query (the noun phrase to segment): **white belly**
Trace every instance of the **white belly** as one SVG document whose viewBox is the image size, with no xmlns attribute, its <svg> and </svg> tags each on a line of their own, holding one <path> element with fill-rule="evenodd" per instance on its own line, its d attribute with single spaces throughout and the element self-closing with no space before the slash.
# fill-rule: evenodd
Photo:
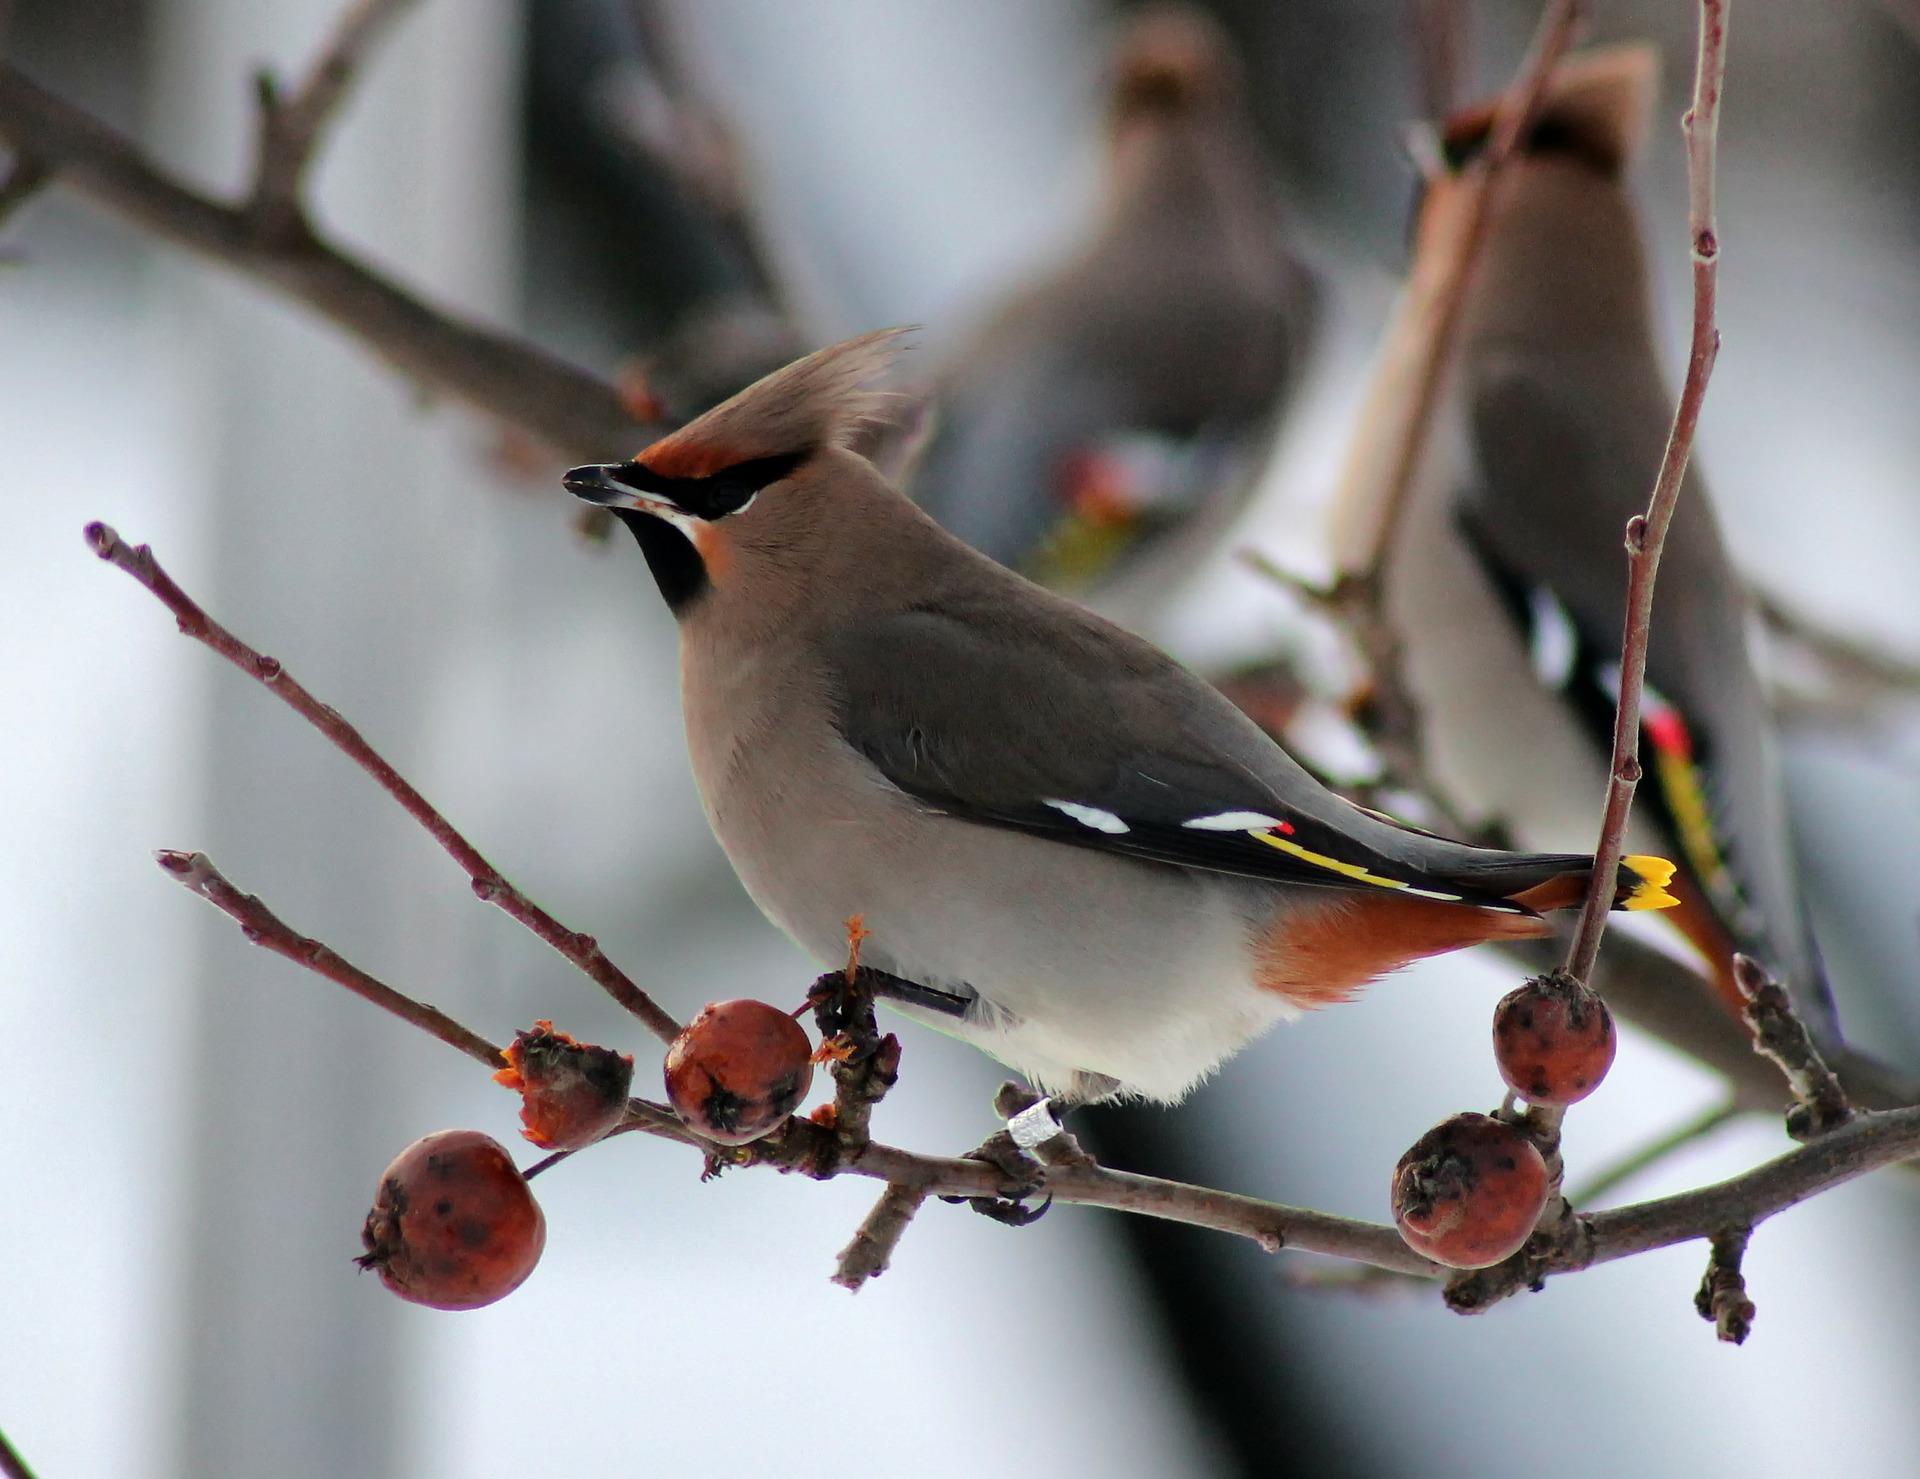
<svg viewBox="0 0 1920 1479">
<path fill-rule="evenodd" d="M 715 831 L 747 889 L 764 912 L 828 969 L 846 959 L 846 920 L 857 913 L 870 935 L 861 948 L 864 962 L 921 984 L 975 993 L 981 1000 L 964 1020 L 907 1008 L 908 1014 L 974 1043 L 1046 1089 L 1070 1093 L 1088 1089 L 1076 1076 L 1102 1074 L 1134 1093 L 1171 1102 L 1272 1023 L 1297 1013 L 1283 997 L 1253 985 L 1250 931 L 1275 905 L 1276 891 L 1261 885 L 1201 876 L 934 814 L 894 789 L 838 741 L 804 758 L 805 787 L 772 781 L 803 762 L 790 743 L 774 739 L 752 761 L 702 788 Z"/>
</svg>

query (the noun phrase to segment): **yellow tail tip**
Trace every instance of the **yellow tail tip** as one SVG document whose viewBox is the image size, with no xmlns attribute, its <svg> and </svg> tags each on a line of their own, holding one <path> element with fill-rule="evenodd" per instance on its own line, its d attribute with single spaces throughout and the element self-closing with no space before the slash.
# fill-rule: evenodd
<svg viewBox="0 0 1920 1479">
<path fill-rule="evenodd" d="M 1659 910 L 1678 906 L 1680 900 L 1666 889 L 1676 871 L 1676 865 L 1669 860 L 1649 855 L 1630 855 L 1622 858 L 1622 867 L 1635 876 L 1632 886 L 1626 893 L 1621 906 L 1630 911 Z"/>
</svg>

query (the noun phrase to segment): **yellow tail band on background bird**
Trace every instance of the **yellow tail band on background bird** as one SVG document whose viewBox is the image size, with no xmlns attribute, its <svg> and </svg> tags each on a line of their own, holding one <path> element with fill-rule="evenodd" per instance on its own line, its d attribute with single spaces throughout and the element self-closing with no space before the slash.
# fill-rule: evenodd
<svg viewBox="0 0 1920 1479">
<path fill-rule="evenodd" d="M 1620 906 L 1630 911 L 1661 910 L 1678 906 L 1681 901 L 1666 888 L 1676 873 L 1676 864 L 1665 859 L 1648 855 L 1629 855 L 1622 858 L 1621 866 L 1634 874 L 1637 881 L 1626 894 Z"/>
</svg>

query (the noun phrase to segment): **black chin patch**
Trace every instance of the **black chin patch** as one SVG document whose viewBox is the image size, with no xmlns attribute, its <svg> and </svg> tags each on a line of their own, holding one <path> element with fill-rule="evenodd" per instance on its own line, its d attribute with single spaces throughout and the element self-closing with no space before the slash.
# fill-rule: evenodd
<svg viewBox="0 0 1920 1479">
<path fill-rule="evenodd" d="M 634 536 L 660 591 L 670 610 L 678 617 L 710 587 L 704 561 L 690 540 L 664 519 L 629 509 L 612 509 L 612 513 Z"/>
<path fill-rule="evenodd" d="M 686 515 L 712 522 L 740 510 L 758 491 L 790 475 L 813 454 L 813 447 L 794 452 L 739 462 L 706 477 L 688 478 L 663 476 L 634 461 L 611 469 L 611 478 L 634 490 L 669 502 Z"/>
</svg>

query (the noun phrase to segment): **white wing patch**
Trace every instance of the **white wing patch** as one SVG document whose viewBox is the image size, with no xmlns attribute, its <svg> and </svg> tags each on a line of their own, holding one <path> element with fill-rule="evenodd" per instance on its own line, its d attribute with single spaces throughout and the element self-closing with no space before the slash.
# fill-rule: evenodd
<svg viewBox="0 0 1920 1479">
<path fill-rule="evenodd" d="M 1210 831 L 1259 831 L 1280 826 L 1279 819 L 1259 813 L 1248 811 L 1231 811 L 1223 813 L 1199 817 L 1183 822 L 1183 828 Z"/>
<path fill-rule="evenodd" d="M 1544 587 L 1536 587 L 1529 596 L 1531 622 L 1530 659 L 1535 676 L 1542 684 L 1556 691 L 1565 688 L 1573 676 L 1577 657 L 1578 636 L 1570 616 L 1551 591 Z"/>
<path fill-rule="evenodd" d="M 1109 835 L 1120 835 L 1130 832 L 1128 824 L 1115 814 L 1101 808 L 1063 800 L 1046 799 L 1042 802 L 1087 827 Z"/>
</svg>

